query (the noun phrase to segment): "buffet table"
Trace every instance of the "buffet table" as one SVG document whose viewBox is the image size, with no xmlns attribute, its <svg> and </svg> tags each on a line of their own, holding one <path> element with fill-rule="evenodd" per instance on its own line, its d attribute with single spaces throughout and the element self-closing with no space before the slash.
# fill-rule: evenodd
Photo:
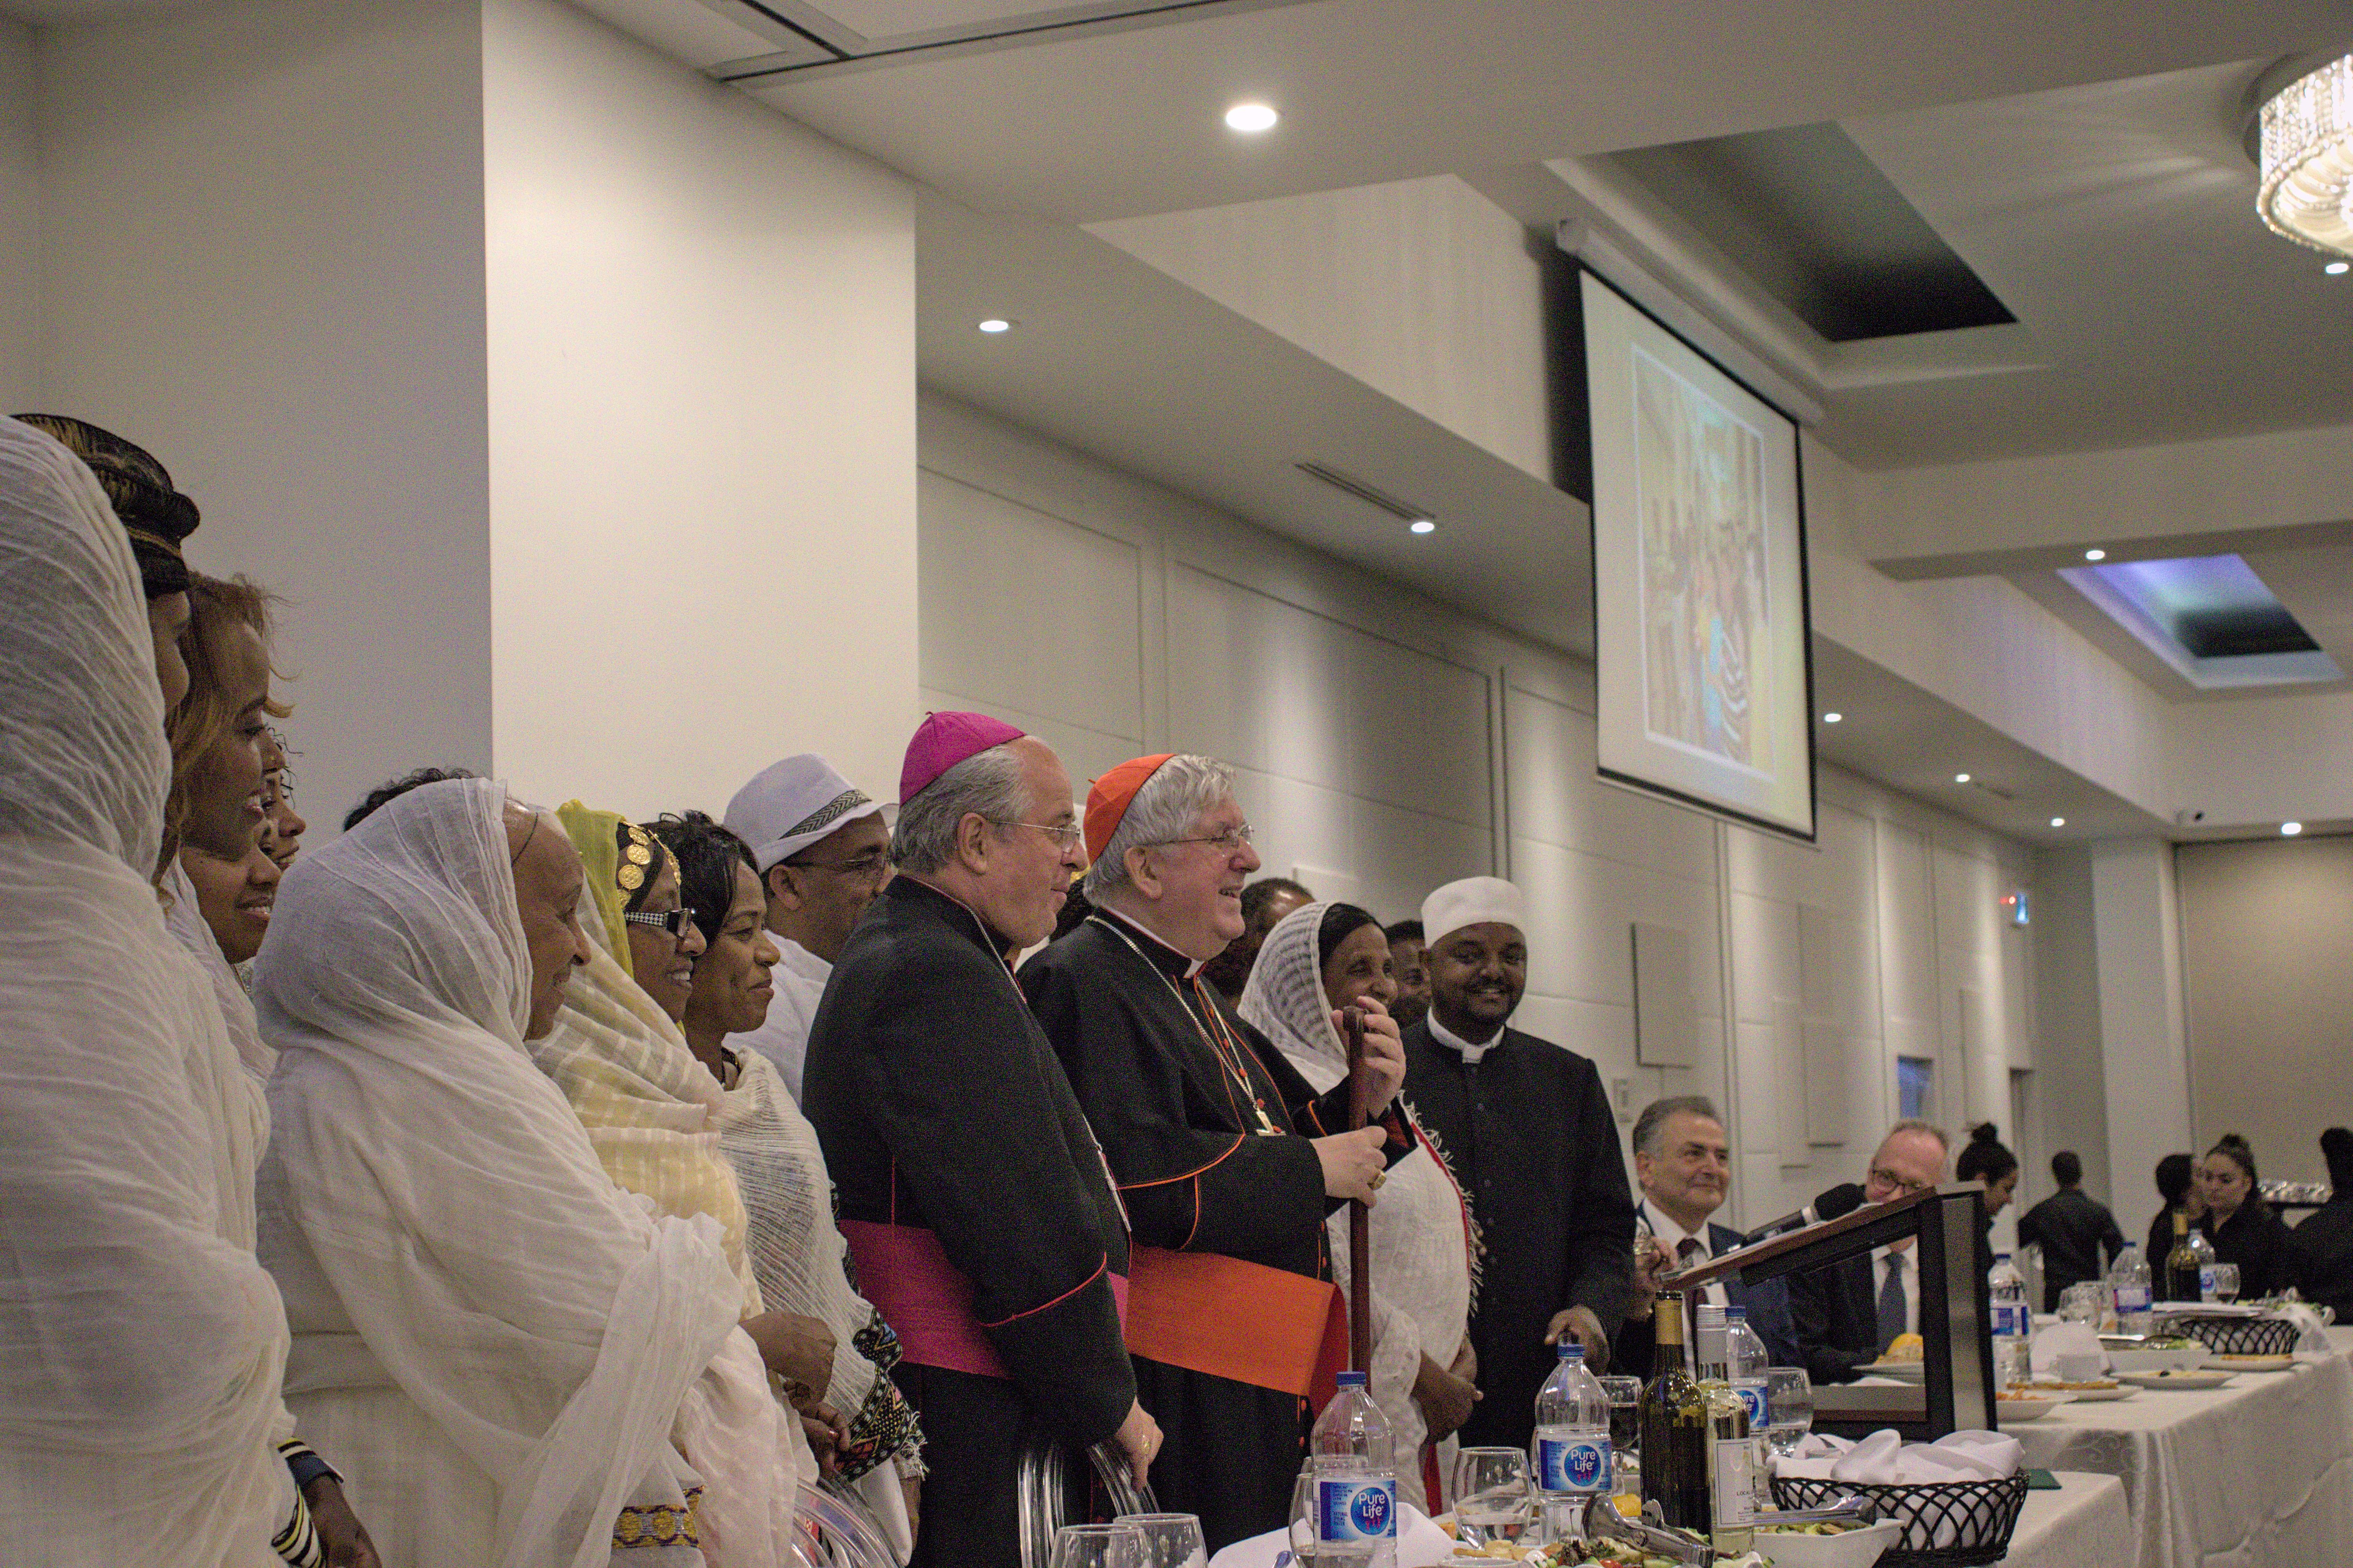
<svg viewBox="0 0 2353 1568">
<path fill-rule="evenodd" d="M 2030 1491 L 2006 1555 L 2000 1561 L 2004 1568 L 2133 1568 L 2137 1561 L 2130 1510 L 2121 1482 L 2113 1476 L 2059 1472 L 2060 1490 Z"/>
<path fill-rule="evenodd" d="M 2242 1373 L 2229 1387 L 2210 1391 L 2142 1391 L 2126 1401 L 2073 1404 L 2008 1429 L 2024 1447 L 2027 1464 L 2057 1471 L 2089 1471 L 2118 1478 L 2129 1507 L 2136 1568 L 2303 1568 L 2347 1561 L 2353 1527 L 2353 1328 L 2329 1331 L 2335 1354 L 2274 1373 Z"/>
</svg>

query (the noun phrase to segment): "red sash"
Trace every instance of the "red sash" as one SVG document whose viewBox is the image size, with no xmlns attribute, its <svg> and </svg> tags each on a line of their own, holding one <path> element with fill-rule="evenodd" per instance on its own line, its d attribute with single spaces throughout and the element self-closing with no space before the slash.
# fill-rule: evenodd
<svg viewBox="0 0 2353 1568">
<path fill-rule="evenodd" d="M 972 1310 L 974 1291 L 970 1280 L 951 1263 L 933 1231 L 918 1227 L 845 1220 L 839 1224 L 858 1269 L 860 1289 L 896 1333 L 908 1363 L 996 1378 L 1010 1377 Z M 1118 1311 L 1124 1321 L 1127 1313 L 1128 1281 L 1114 1273 L 1109 1277 Z"/>
<path fill-rule="evenodd" d="M 1175 1251 L 1135 1245 L 1131 1250 L 1132 1307 L 1125 1326 L 1130 1352 L 1158 1362 L 1311 1399 L 1319 1409 L 1335 1393 L 1336 1372 L 1347 1364 L 1349 1340 L 1345 1299 L 1332 1283 L 1217 1254 Z"/>
</svg>

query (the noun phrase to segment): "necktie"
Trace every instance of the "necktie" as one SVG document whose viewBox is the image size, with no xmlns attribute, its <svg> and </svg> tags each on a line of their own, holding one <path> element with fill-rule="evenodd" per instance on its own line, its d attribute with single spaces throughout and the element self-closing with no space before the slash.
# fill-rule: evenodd
<svg viewBox="0 0 2353 1568">
<path fill-rule="evenodd" d="M 1886 1255 L 1887 1273 L 1877 1298 L 1878 1342 L 1883 1350 L 1897 1336 L 1906 1331 L 1906 1302 L 1902 1272 L 1904 1265 L 1900 1254 Z"/>
<path fill-rule="evenodd" d="M 1677 1254 L 1679 1268 L 1689 1268 L 1693 1265 L 1701 1249 L 1701 1244 L 1696 1237 L 1686 1237 L 1678 1244 Z"/>
</svg>

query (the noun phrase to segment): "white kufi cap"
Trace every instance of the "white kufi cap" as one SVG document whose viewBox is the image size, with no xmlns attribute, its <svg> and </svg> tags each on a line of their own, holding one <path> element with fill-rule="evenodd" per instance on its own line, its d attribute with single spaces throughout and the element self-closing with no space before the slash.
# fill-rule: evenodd
<svg viewBox="0 0 2353 1568">
<path fill-rule="evenodd" d="M 1493 922 L 1510 926 L 1525 933 L 1525 901 L 1522 892 L 1514 883 L 1498 878 L 1482 876 L 1461 879 L 1438 888 L 1425 899 L 1421 913 L 1425 943 L 1433 947 L 1442 939 L 1468 926 Z"/>
<path fill-rule="evenodd" d="M 757 869 L 765 876 L 766 869 L 831 834 L 847 823 L 883 809 L 814 752 L 782 759 L 765 769 L 736 793 L 728 805 L 723 824 L 750 846 Z"/>
</svg>

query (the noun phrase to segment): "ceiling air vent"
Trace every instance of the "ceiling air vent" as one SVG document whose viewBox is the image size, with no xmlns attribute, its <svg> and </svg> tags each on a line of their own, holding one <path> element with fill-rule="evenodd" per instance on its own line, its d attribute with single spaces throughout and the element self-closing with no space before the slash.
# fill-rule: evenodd
<svg viewBox="0 0 2353 1568">
<path fill-rule="evenodd" d="M 1428 509 L 1419 508 L 1349 474 L 1319 462 L 1305 460 L 1294 464 L 1298 469 L 1323 483 L 1408 523 L 1434 518 L 1435 514 Z"/>
</svg>

